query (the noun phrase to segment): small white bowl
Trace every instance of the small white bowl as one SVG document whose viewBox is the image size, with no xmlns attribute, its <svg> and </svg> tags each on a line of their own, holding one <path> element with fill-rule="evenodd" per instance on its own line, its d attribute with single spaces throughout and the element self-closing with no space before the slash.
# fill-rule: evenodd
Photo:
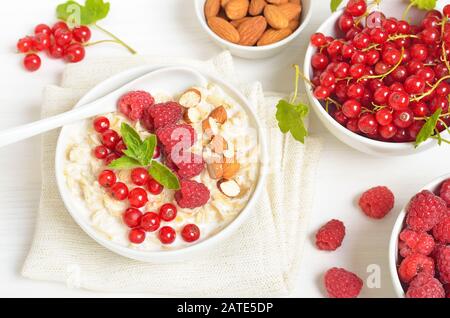
<svg viewBox="0 0 450 318">
<path fill-rule="evenodd" d="M 332 134 L 344 143 L 360 151 L 371 155 L 384 156 L 401 156 L 414 154 L 428 150 L 436 146 L 437 141 L 430 139 L 421 144 L 418 148 L 414 148 L 413 143 L 396 143 L 379 141 L 370 139 L 352 132 L 340 124 L 327 113 L 323 106 L 313 95 L 310 85 L 306 84 L 307 88 L 307 95 L 310 101 L 312 108 L 321 121 Z M 337 36 L 337 24 L 339 19 L 343 12 L 342 9 L 333 14 L 321 25 L 317 31 L 326 35 Z M 387 1 L 382 4 L 382 11 L 388 13 L 387 16 L 393 16 L 400 19 L 405 6 L 404 2 L 398 1 Z M 311 80 L 313 72 L 311 61 L 312 57 L 318 50 L 310 44 L 305 55 L 304 68 L 304 73 L 308 80 Z M 415 20 L 423 16 L 424 12 L 413 9 L 409 14 Z M 442 135 L 444 139 L 449 136 L 448 132 L 444 132 Z"/>
<path fill-rule="evenodd" d="M 180 88 L 186 89 L 199 84 L 190 82 L 192 77 L 181 76 L 187 71 L 191 70 L 203 77 L 206 82 L 218 84 L 228 95 L 241 105 L 248 115 L 250 123 L 257 131 L 257 136 L 259 145 L 260 165 L 254 191 L 245 207 L 233 221 L 219 232 L 196 244 L 183 248 L 175 250 L 146 251 L 133 249 L 108 240 L 93 228 L 88 217 L 90 212 L 82 201 L 74 195 L 68 187 L 64 171 L 67 147 L 70 143 L 70 137 L 79 131 L 81 123 L 74 123 L 63 127 L 58 139 L 55 158 L 55 172 L 58 188 L 62 199 L 68 211 L 77 224 L 94 240 L 108 249 L 120 255 L 133 259 L 146 262 L 179 261 L 188 260 L 211 248 L 227 238 L 240 227 L 253 211 L 253 206 L 263 191 L 268 166 L 267 162 L 268 158 L 265 136 L 256 113 L 247 100 L 238 90 L 217 77 L 180 65 L 170 65 L 172 70 L 180 70 L 180 76 L 175 75 L 161 78 L 161 85 L 165 87 Z M 163 70 L 167 66 L 144 66 L 129 70 L 114 76 L 97 85 L 80 100 L 75 107 L 94 101 L 131 82 L 135 83 L 133 87 L 128 89 L 152 91 L 145 79 L 136 84 L 134 80 L 154 71 Z"/>
<path fill-rule="evenodd" d="M 207 24 L 204 12 L 204 5 L 207 0 L 194 0 L 196 14 L 202 28 L 217 44 L 226 49 L 236 56 L 249 59 L 259 59 L 271 57 L 281 52 L 291 42 L 300 35 L 308 24 L 311 18 L 312 12 L 311 6 L 312 2 L 311 0 L 302 0 L 302 4 L 301 23 L 297 30 L 296 30 L 288 37 L 274 44 L 263 46 L 245 46 L 234 44 L 223 39 L 214 33 Z"/>
<path fill-rule="evenodd" d="M 390 240 L 389 247 L 389 261 L 390 273 L 395 291 L 399 298 L 405 298 L 405 292 L 403 288 L 397 272 L 398 262 L 398 246 L 399 236 L 405 225 L 406 211 L 409 201 L 401 211 L 394 225 Z M 437 178 L 415 193 L 418 193 L 423 190 L 428 190 L 434 193 L 439 190 L 439 187 L 445 180 L 450 179 L 450 174 L 448 174 Z"/>
</svg>

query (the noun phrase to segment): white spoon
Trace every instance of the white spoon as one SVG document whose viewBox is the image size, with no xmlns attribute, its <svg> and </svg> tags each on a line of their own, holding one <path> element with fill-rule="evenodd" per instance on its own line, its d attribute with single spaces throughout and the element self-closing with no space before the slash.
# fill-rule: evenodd
<svg viewBox="0 0 450 318">
<path fill-rule="evenodd" d="M 192 86 L 203 86 L 207 84 L 206 78 L 196 71 L 186 67 L 168 67 L 153 71 L 126 84 L 101 98 L 67 112 L 51 117 L 0 132 L 0 147 L 8 145 L 16 142 L 63 126 L 74 122 L 99 115 L 116 111 L 117 102 L 122 95 L 129 91 L 134 90 L 158 91 L 163 92 L 182 92 Z M 186 87 L 186 83 L 192 84 Z"/>
</svg>

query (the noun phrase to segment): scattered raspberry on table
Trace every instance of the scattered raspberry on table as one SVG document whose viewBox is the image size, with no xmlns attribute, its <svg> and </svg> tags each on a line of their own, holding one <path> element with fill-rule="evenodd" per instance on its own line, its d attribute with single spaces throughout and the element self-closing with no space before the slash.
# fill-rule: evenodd
<svg viewBox="0 0 450 318">
<path fill-rule="evenodd" d="M 386 216 L 392 209 L 394 205 L 394 196 L 392 192 L 388 188 L 384 186 L 379 186 L 370 189 L 363 194 L 359 200 L 359 205 L 363 212 L 368 216 L 376 219 L 380 219 Z"/>
<path fill-rule="evenodd" d="M 363 286 L 363 281 L 356 275 L 342 268 L 332 268 L 326 272 L 324 281 L 326 289 L 330 298 L 356 298 L 360 293 Z"/>
<path fill-rule="evenodd" d="M 338 220 L 332 220 L 327 223 L 321 228 L 319 230 L 316 235 L 316 245 L 320 250 L 333 251 L 340 247 L 345 236 L 345 227 L 344 223 Z"/>
</svg>

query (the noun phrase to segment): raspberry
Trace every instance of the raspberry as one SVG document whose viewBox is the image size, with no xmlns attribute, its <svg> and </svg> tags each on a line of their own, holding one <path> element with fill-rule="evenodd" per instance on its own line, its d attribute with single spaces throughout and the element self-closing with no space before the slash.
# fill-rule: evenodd
<svg viewBox="0 0 450 318">
<path fill-rule="evenodd" d="M 394 205 L 394 196 L 392 192 L 388 188 L 383 186 L 379 186 L 368 190 L 362 195 L 359 201 L 359 206 L 367 216 L 377 219 L 381 219 L 391 211 Z"/>
<path fill-rule="evenodd" d="M 363 285 L 363 281 L 356 275 L 344 269 L 340 268 L 332 268 L 326 272 L 324 282 L 325 280 L 325 287 L 328 293 L 329 297 L 334 298 L 356 298 L 359 294 L 361 290 Z"/>
<path fill-rule="evenodd" d="M 148 113 L 153 120 L 154 129 L 158 129 L 168 125 L 175 124 L 182 118 L 182 107 L 178 103 L 174 102 L 168 102 L 166 103 L 156 104 L 149 108 Z"/>
<path fill-rule="evenodd" d="M 450 179 L 444 181 L 441 186 L 440 188 L 440 192 L 439 194 L 442 199 L 449 205 L 450 205 Z"/>
<path fill-rule="evenodd" d="M 175 172 L 177 173 L 180 178 L 184 179 L 188 179 L 194 177 L 198 175 L 203 171 L 205 167 L 205 163 L 202 157 L 198 155 L 190 153 L 184 153 L 181 157 L 174 159 L 170 158 L 172 159 L 168 160 L 176 166 Z"/>
<path fill-rule="evenodd" d="M 345 228 L 344 223 L 338 220 L 331 220 L 321 228 L 319 230 L 316 235 L 316 246 L 321 250 L 333 251 L 340 247 L 344 238 L 345 234 Z"/>
<path fill-rule="evenodd" d="M 130 120 L 135 121 L 141 119 L 144 113 L 144 109 L 154 104 L 154 98 L 148 93 L 144 91 L 131 91 L 122 96 L 119 100 L 118 105 L 119 111 L 129 118 Z"/>
<path fill-rule="evenodd" d="M 431 275 L 427 273 L 420 273 L 411 283 L 407 291 L 406 296 L 408 298 L 445 298 L 445 292 L 443 287 L 441 283 L 435 278 Z"/>
<path fill-rule="evenodd" d="M 181 180 L 181 189 L 175 193 L 175 199 L 181 208 L 187 208 L 192 209 L 203 206 L 209 201 L 210 197 L 210 192 L 208 188 L 204 184 L 189 180 Z"/>
<path fill-rule="evenodd" d="M 399 276 L 402 282 L 408 283 L 417 276 L 417 274 L 424 272 L 434 276 L 435 270 L 434 262 L 432 258 L 422 255 L 418 253 L 414 253 L 407 257 L 402 261 L 398 270 Z"/>
<path fill-rule="evenodd" d="M 444 217 L 436 226 L 435 225 L 432 231 L 433 235 L 436 240 L 437 241 L 443 244 L 450 244 L 450 216 L 446 216 L 448 217 Z"/>
<path fill-rule="evenodd" d="M 163 146 L 166 154 L 172 156 L 171 152 L 173 148 L 177 145 L 177 149 L 180 153 L 180 151 L 189 149 L 195 142 L 196 138 L 196 134 L 194 129 L 189 125 L 184 124 L 178 125 L 172 124 L 158 129 L 156 132 L 157 137 Z"/>
<path fill-rule="evenodd" d="M 434 240 L 432 236 L 424 232 L 416 232 L 408 229 L 404 229 L 400 234 L 399 250 L 402 257 L 406 257 L 412 254 L 417 253 L 427 256 L 431 254 L 435 248 L 435 244 Z"/>
<path fill-rule="evenodd" d="M 427 190 L 424 190 L 416 195 L 412 198 L 407 209 L 407 213 L 408 213 L 406 221 L 409 227 L 415 231 L 424 232 L 431 230 L 447 213 L 447 205 L 444 200 Z"/>
<path fill-rule="evenodd" d="M 436 253 L 436 262 L 437 270 L 439 274 L 439 278 L 442 283 L 445 284 L 450 284 L 450 246 L 443 246 L 438 249 Z"/>
<path fill-rule="evenodd" d="M 140 120 L 140 123 L 144 128 L 153 133 L 155 131 L 153 119 L 150 114 L 150 110 L 153 105 L 152 105 L 144 108 L 143 114 Z"/>
</svg>

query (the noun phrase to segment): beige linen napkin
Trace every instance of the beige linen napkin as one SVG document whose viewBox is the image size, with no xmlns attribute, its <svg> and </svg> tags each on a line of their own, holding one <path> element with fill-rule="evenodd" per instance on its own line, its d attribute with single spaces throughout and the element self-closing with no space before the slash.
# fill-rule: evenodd
<svg viewBox="0 0 450 318">
<path fill-rule="evenodd" d="M 289 136 L 284 136 L 276 129 L 275 108 L 279 96 L 264 96 L 260 83 L 243 85 L 236 82 L 236 76 L 231 55 L 226 52 L 206 62 L 181 59 L 149 57 L 117 58 L 86 62 L 82 64 L 67 66 L 61 86 L 50 86 L 46 89 L 42 112 L 43 117 L 54 115 L 68 110 L 91 88 L 99 82 L 121 71 L 144 64 L 181 63 L 214 73 L 238 85 L 256 109 L 267 133 L 271 166 L 266 187 L 251 216 L 229 239 L 189 261 L 164 263 L 145 263 L 132 260 L 116 255 L 98 244 L 85 234 L 73 220 L 65 208 L 57 189 L 54 170 L 54 156 L 58 130 L 43 135 L 42 156 L 42 191 L 34 239 L 22 272 L 25 277 L 38 280 L 65 282 L 72 286 L 98 291 L 131 292 L 147 292 L 155 295 L 197 297 L 221 297 L 270 296 L 285 295 L 291 291 L 295 283 L 303 248 L 313 197 L 315 169 L 319 158 L 321 142 L 312 136 L 304 146 L 296 142 Z"/>
</svg>

